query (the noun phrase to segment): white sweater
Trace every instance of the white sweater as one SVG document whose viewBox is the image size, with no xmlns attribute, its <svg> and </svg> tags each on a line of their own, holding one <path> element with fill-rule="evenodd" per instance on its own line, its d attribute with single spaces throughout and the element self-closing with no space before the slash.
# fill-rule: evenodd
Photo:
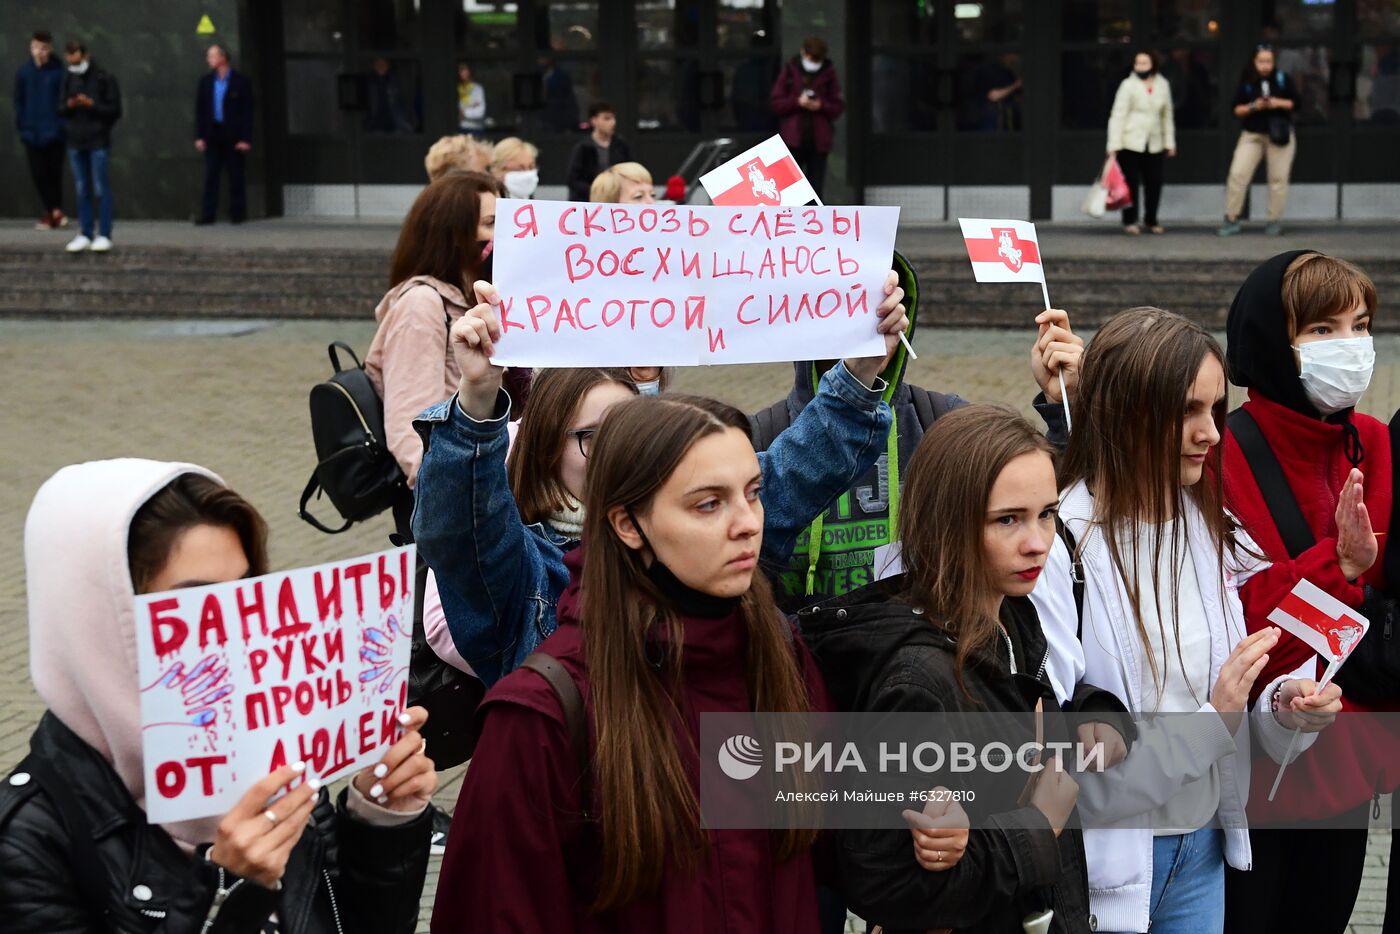
<svg viewBox="0 0 1400 934">
<path fill-rule="evenodd" d="M 1116 93 L 1108 124 L 1108 150 L 1155 153 L 1176 149 L 1174 113 L 1169 82 L 1159 74 L 1145 81 L 1132 74 L 1122 81 Z"/>
<path fill-rule="evenodd" d="M 1218 821 L 1225 830 L 1225 858 L 1230 867 L 1249 870 L 1252 861 L 1244 806 L 1248 797 L 1251 730 L 1274 761 L 1282 760 L 1292 734 L 1262 704 L 1246 717 L 1233 738 L 1217 716 L 1170 717 L 1138 724 L 1139 734 L 1127 759 L 1103 773 L 1079 775 L 1081 805 L 1101 827 L 1084 831 L 1091 908 L 1098 930 L 1146 932 L 1149 920 L 1154 835 L 1148 818 L 1184 786 L 1218 768 L 1220 787 Z M 1031 596 L 1050 645 L 1049 675 L 1062 697 L 1083 681 L 1114 693 L 1136 717 L 1143 713 L 1147 700 L 1142 694 L 1142 646 L 1125 588 L 1113 565 L 1103 536 L 1090 525 L 1094 501 L 1082 482 L 1063 492 L 1059 513 L 1079 545 L 1085 582 L 1081 642 L 1071 579 L 1070 554 L 1057 537 L 1044 574 Z M 1213 688 L 1223 663 L 1247 631 L 1237 589 L 1266 563 L 1233 564 L 1227 551 L 1222 589 L 1206 570 L 1220 566 L 1209 530 L 1199 511 L 1189 504 L 1186 515 L 1188 546 L 1199 577 L 1199 589 L 1210 628 L 1210 684 Z M 1316 740 L 1316 734 L 1303 734 L 1299 753 Z M 1257 553 L 1257 547 L 1240 531 L 1239 541 Z M 1121 821 L 1122 828 L 1102 829 L 1103 821 Z M 1208 700 L 1199 709 L 1200 715 L 1215 712 Z M 1289 674 L 1266 687 L 1268 693 Z"/>
</svg>

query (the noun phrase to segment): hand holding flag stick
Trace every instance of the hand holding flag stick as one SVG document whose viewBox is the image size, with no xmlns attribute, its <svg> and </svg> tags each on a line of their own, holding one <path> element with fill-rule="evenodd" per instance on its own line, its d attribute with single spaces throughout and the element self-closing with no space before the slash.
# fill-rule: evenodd
<svg viewBox="0 0 1400 934">
<path fill-rule="evenodd" d="M 1316 697 L 1324 691 L 1369 629 L 1369 620 L 1305 579 L 1299 581 L 1268 617 L 1270 621 L 1301 640 L 1320 654 L 1331 659 L 1323 676 L 1307 697 Z M 1291 760 L 1302 731 L 1300 726 L 1295 729 L 1268 796 L 1269 802 L 1274 799 L 1284 772 Z"/>
</svg>

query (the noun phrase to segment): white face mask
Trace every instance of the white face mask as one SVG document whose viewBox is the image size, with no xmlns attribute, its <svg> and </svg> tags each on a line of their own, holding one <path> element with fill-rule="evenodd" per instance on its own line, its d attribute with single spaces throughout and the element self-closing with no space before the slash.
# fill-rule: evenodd
<svg viewBox="0 0 1400 934">
<path fill-rule="evenodd" d="M 90 60 L 85 60 L 76 65 L 68 65 L 68 71 L 71 73 L 81 75 L 86 73 L 90 64 Z"/>
<path fill-rule="evenodd" d="M 1328 415 L 1353 407 L 1359 402 L 1371 379 L 1375 361 L 1375 355 L 1372 336 L 1315 341 L 1296 346 L 1300 361 L 1300 380 L 1308 398 L 1321 413 Z"/>
<path fill-rule="evenodd" d="M 656 396 L 660 394 L 660 377 L 654 380 L 637 382 L 635 386 L 640 396 Z"/>
<path fill-rule="evenodd" d="M 811 74 L 818 72 L 822 66 L 822 62 L 818 61 L 812 61 L 804 56 L 801 60 L 804 71 Z"/>
<path fill-rule="evenodd" d="M 505 189 L 510 197 L 518 199 L 528 199 L 535 191 L 539 181 L 538 169 L 512 171 L 505 173 L 503 181 Z"/>
</svg>

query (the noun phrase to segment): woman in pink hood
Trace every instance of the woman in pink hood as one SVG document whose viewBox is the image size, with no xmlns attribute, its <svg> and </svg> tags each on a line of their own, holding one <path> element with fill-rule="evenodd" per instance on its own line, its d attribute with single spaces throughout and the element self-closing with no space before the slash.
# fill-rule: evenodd
<svg viewBox="0 0 1400 934">
<path fill-rule="evenodd" d="M 69 466 L 51 477 L 36 494 L 25 528 L 31 677 L 47 709 L 30 740 L 30 754 L 0 783 L 0 913 L 6 932 L 248 932 L 290 934 L 413 932 L 426 868 L 430 822 L 425 808 L 437 782 L 432 762 L 421 754 L 423 710 L 413 707 L 400 716 L 405 732 L 377 765 L 358 774 L 335 802 L 299 762 L 264 776 L 225 816 L 158 825 L 146 821 L 134 596 L 255 576 L 266 572 L 265 524 L 254 508 L 202 467 L 124 458 Z M 278 800 L 272 795 L 300 777 L 299 786 Z"/>
</svg>

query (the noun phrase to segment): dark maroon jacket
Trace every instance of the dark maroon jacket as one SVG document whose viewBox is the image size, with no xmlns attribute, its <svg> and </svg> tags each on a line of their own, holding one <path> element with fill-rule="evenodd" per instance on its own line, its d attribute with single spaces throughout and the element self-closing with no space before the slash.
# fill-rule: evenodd
<svg viewBox="0 0 1400 934">
<path fill-rule="evenodd" d="M 693 871 L 667 870 L 659 893 L 604 916 L 587 911 L 599 864 L 595 828 L 579 821 L 578 771 L 559 702 L 542 676 L 519 668 L 492 687 L 485 700 L 482 733 L 460 795 L 442 866 L 432 922 L 434 932 L 510 931 L 514 934 L 622 933 L 627 934 L 815 934 L 819 930 L 813 857 L 809 854 L 775 864 L 768 830 L 711 830 L 703 869 Z M 721 619 L 684 619 L 684 714 L 691 742 L 678 744 L 698 797 L 700 712 L 744 712 L 753 710 L 744 677 L 745 632 L 736 615 Z M 574 579 L 557 606 L 559 627 L 538 649 L 559 659 L 579 685 L 591 718 L 591 701 L 578 617 L 578 585 L 583 547 L 565 557 Z M 795 644 L 816 709 L 828 709 L 826 694 L 813 659 L 798 639 Z"/>
<path fill-rule="evenodd" d="M 817 73 L 809 75 L 803 70 L 799 55 L 784 66 L 771 92 L 771 107 L 779 119 L 779 132 L 789 149 L 796 152 L 803 142 L 803 121 L 810 113 L 814 145 L 818 153 L 830 153 L 833 143 L 833 122 L 844 113 L 845 103 L 835 68 L 828 59 Z M 822 105 L 821 110 L 808 112 L 797 104 L 804 90 L 809 88 L 814 91 Z"/>
</svg>

